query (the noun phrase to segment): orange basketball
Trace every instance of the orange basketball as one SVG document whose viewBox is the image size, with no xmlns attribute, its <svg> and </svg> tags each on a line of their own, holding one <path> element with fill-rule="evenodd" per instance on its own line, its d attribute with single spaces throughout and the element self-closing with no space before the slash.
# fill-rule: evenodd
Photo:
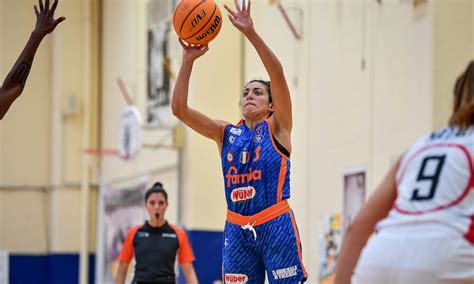
<svg viewBox="0 0 474 284">
<path fill-rule="evenodd" d="M 173 22 L 174 28 L 179 37 L 188 43 L 200 45 L 206 44 L 215 38 L 221 29 L 222 23 L 222 16 L 219 8 L 213 0 L 181 0 L 174 11 Z"/>
</svg>

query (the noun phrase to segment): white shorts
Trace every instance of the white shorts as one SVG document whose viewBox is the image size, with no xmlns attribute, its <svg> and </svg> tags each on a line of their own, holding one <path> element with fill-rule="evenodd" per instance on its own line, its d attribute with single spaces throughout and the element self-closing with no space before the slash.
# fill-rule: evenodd
<svg viewBox="0 0 474 284">
<path fill-rule="evenodd" d="M 370 239 L 367 245 L 363 250 L 352 278 L 352 284 L 474 284 L 474 246 L 465 239 L 455 230 L 439 224 L 418 224 L 384 228 L 376 235 Z"/>
</svg>

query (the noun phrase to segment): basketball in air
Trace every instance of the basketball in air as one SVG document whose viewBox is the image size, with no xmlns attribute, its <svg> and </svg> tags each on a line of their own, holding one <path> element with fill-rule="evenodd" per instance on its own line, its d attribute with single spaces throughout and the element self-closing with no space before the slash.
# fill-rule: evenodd
<svg viewBox="0 0 474 284">
<path fill-rule="evenodd" d="M 216 3 L 212 0 L 181 0 L 174 11 L 173 20 L 174 29 L 179 37 L 189 44 L 202 45 L 207 44 L 217 36 L 222 26 L 222 15 L 220 10 Z"/>
</svg>

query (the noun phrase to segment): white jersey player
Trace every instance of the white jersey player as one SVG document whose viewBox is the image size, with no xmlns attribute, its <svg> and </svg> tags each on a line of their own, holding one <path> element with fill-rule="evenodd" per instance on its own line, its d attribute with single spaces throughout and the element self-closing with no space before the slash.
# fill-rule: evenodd
<svg viewBox="0 0 474 284">
<path fill-rule="evenodd" d="M 400 284 L 474 284 L 474 60 L 457 81 L 454 92 L 454 104 L 453 113 L 449 122 L 450 126 L 423 137 L 411 147 L 391 169 L 379 187 L 363 207 L 358 215 L 347 231 L 338 261 L 336 273 L 336 284 L 360 283 L 369 284 L 381 283 Z M 367 242 L 374 229 L 378 232 L 367 244 Z"/>
<path fill-rule="evenodd" d="M 456 127 L 449 127 L 433 133 L 421 139 L 404 155 L 397 173 L 397 198 L 393 208 L 390 212 L 388 218 L 380 222 L 377 226 L 377 230 L 392 226 L 425 223 L 434 223 L 441 224 L 456 230 L 470 242 L 474 245 L 474 179 L 473 170 L 474 136 L 474 125 L 466 130 L 461 131 Z"/>
</svg>

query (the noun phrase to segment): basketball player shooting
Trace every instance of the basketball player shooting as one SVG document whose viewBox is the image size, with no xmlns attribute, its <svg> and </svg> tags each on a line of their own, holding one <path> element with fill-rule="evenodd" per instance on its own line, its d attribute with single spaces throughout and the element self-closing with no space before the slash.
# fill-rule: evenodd
<svg viewBox="0 0 474 284">
<path fill-rule="evenodd" d="M 50 6 L 50 0 L 39 0 L 39 8 L 35 4 L 34 8 L 36 15 L 36 24 L 25 47 L 12 68 L 6 77 L 0 89 L 0 121 L 4 117 L 10 107 L 16 99 L 20 96 L 23 91 L 29 74 L 31 69 L 34 57 L 39 46 L 43 39 L 56 28 L 58 24 L 65 20 L 65 16 L 54 20 L 54 13 L 58 4 L 58 0 L 57 0 Z"/>
<path fill-rule="evenodd" d="M 224 232 L 223 261 L 223 274 L 225 282 L 242 283 L 264 283 L 266 273 L 270 283 L 295 283 L 304 282 L 308 275 L 303 265 L 300 239 L 293 213 L 287 201 L 290 196 L 290 166 L 292 115 L 292 110 L 290 93 L 280 61 L 255 30 L 251 16 L 251 0 L 241 5 L 235 0 L 235 11 L 225 5 L 230 22 L 240 31 L 256 50 L 271 80 L 252 80 L 245 85 L 240 97 L 240 106 L 244 119 L 235 125 L 221 120 L 212 119 L 188 106 L 188 91 L 190 78 L 194 61 L 208 51 L 208 45 L 193 46 L 184 44 L 180 39 L 183 49 L 183 59 L 172 99 L 172 109 L 175 116 L 198 133 L 216 142 L 221 156 L 225 184 L 224 186 L 228 210 Z"/>
</svg>

